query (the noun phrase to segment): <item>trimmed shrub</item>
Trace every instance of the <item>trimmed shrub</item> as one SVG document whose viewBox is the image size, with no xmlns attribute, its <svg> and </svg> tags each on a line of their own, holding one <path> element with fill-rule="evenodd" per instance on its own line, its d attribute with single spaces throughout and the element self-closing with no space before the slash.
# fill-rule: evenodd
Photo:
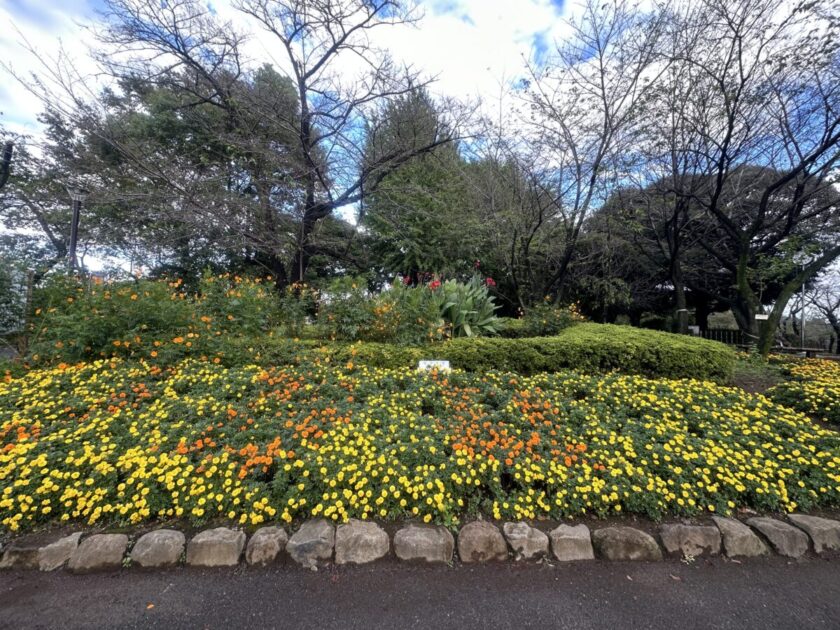
<svg viewBox="0 0 840 630">
<path fill-rule="evenodd" d="M 361 343 L 343 347 L 323 348 L 321 356 L 337 361 L 355 362 L 372 366 L 392 368 L 415 365 L 419 359 L 448 359 L 453 367 L 478 372 L 493 370 L 511 371 L 526 375 L 570 369 L 588 373 L 616 371 L 626 373 L 669 378 L 691 378 L 724 382 L 730 380 L 735 364 L 735 352 L 723 344 L 694 337 L 621 326 L 585 323 L 568 328 L 556 336 L 516 339 L 494 338 L 453 339 L 443 343 L 418 347 L 401 347 L 388 344 Z"/>
</svg>

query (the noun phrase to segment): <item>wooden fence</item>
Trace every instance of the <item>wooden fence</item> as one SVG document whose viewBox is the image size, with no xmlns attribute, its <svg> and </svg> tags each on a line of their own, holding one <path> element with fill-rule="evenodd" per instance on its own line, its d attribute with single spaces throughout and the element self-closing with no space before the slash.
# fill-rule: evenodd
<svg viewBox="0 0 840 630">
<path fill-rule="evenodd" d="M 703 338 L 712 340 L 735 346 L 747 345 L 749 342 L 741 330 L 724 328 L 711 328 L 700 332 Z"/>
</svg>

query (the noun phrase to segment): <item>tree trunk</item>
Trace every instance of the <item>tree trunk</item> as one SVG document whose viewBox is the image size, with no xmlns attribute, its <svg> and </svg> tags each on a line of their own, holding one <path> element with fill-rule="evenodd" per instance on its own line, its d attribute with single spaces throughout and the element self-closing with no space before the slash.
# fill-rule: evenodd
<svg viewBox="0 0 840 630">
<path fill-rule="evenodd" d="M 755 319 L 755 315 L 760 312 L 761 306 L 760 302 L 749 283 L 748 274 L 749 270 L 747 252 L 747 247 L 742 245 L 736 269 L 736 278 L 738 297 L 733 306 L 732 310 L 741 331 L 747 336 L 747 343 L 760 345 L 762 340 L 759 322 Z"/>
<path fill-rule="evenodd" d="M 710 307 L 709 300 L 706 296 L 698 295 L 696 299 L 695 312 L 695 322 L 702 334 L 708 330 L 708 320 L 710 313 Z"/>
<path fill-rule="evenodd" d="M 12 141 L 7 141 L 4 146 L 0 160 L 0 190 L 4 187 L 9 178 L 11 170 L 11 163 L 14 145 Z"/>
<path fill-rule="evenodd" d="M 675 262 L 671 269 L 672 284 L 674 285 L 675 309 L 674 313 L 675 327 L 675 332 L 682 334 L 688 334 L 688 313 L 685 286 L 682 280 L 680 267 L 678 262 Z"/>
</svg>

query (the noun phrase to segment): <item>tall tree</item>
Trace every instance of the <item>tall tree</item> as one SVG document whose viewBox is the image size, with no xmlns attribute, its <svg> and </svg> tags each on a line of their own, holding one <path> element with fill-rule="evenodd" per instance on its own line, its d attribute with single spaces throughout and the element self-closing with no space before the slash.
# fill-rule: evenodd
<svg viewBox="0 0 840 630">
<path fill-rule="evenodd" d="M 277 67 L 253 69 L 242 53 L 244 37 L 233 24 L 223 22 L 199 0 L 108 0 L 105 26 L 97 32 L 100 45 L 96 57 L 105 74 L 140 95 L 148 91 L 169 95 L 172 122 L 197 118 L 190 112 L 199 110 L 203 141 L 213 132 L 215 142 L 190 142 L 166 147 L 165 138 L 154 139 L 168 150 L 149 152 L 136 134 L 125 134 L 122 117 L 110 115 L 112 103 L 86 91 L 86 83 L 72 67 L 44 68 L 51 81 L 36 82 L 32 88 L 80 127 L 96 135 L 121 157 L 123 167 L 139 183 L 167 192 L 172 212 L 204 220 L 231 241 L 238 237 L 242 251 L 257 250 L 260 264 L 269 268 L 280 286 L 303 279 L 313 254 L 318 256 L 317 226 L 338 208 L 356 205 L 390 173 L 411 158 L 452 141 L 457 127 L 450 119 L 430 144 L 400 147 L 371 161 L 365 161 L 366 136 L 374 132 L 389 102 L 425 84 L 415 70 L 399 67 L 371 43 L 370 32 L 383 26 L 413 22 L 412 7 L 396 0 L 241 0 L 236 7 L 275 37 L 282 62 Z M 131 111 L 134 96 L 115 87 L 114 92 Z M 142 114 L 142 98 L 136 105 Z"/>
<path fill-rule="evenodd" d="M 640 123 L 640 106 L 668 64 L 660 49 L 660 42 L 668 24 L 665 12 L 658 9 L 650 12 L 641 11 L 637 4 L 622 0 L 607 1 L 587 0 L 580 17 L 570 23 L 571 33 L 542 64 L 533 63 L 523 96 L 527 111 L 523 121 L 531 130 L 530 145 L 534 148 L 529 162 L 540 166 L 544 174 L 542 184 L 555 200 L 563 227 L 563 247 L 551 263 L 552 271 L 544 288 L 545 292 L 561 296 L 582 227 L 591 210 L 602 203 L 627 167 L 625 163 Z"/>
<path fill-rule="evenodd" d="M 462 162 L 455 142 L 440 145 L 433 150 L 410 159 L 385 177 L 372 193 L 368 194 L 362 206 L 361 215 L 362 223 L 369 232 L 374 258 L 373 263 L 392 278 L 397 273 L 417 283 L 423 273 L 455 273 L 472 264 L 475 254 L 471 247 L 472 222 L 466 204 Z M 384 155 L 438 142 L 438 134 L 448 134 L 434 103 L 425 90 L 419 89 L 398 98 L 388 105 L 368 136 L 365 161 L 372 164 Z"/>
<path fill-rule="evenodd" d="M 437 128 L 411 144 L 398 143 L 380 153 L 364 152 L 369 141 L 378 144 L 375 139 L 388 119 L 385 113 L 394 100 L 427 84 L 410 68 L 399 68 L 384 51 L 371 44 L 371 31 L 385 26 L 412 23 L 415 19 L 412 5 L 399 0 L 238 0 L 236 7 L 257 20 L 278 41 L 280 52 L 286 59 L 297 89 L 299 120 L 295 127 L 300 152 L 307 166 L 300 179 L 304 190 L 298 247 L 289 271 L 292 281 L 302 280 L 312 253 L 311 237 L 318 221 L 331 215 L 336 209 L 361 202 L 367 194 L 373 193 L 388 175 L 414 157 L 431 152 L 455 139 L 456 121 L 439 120 Z M 355 62 L 348 78 L 347 67 L 338 65 L 349 58 Z"/>
<path fill-rule="evenodd" d="M 830 13 L 830 3 L 821 1 L 788 3 L 783 0 L 742 1 L 704 0 L 682 10 L 685 27 L 703 33 L 702 40 L 680 62 L 687 66 L 687 79 L 697 86 L 698 102 L 681 112 L 691 133 L 683 149 L 694 154 L 689 174 L 700 179 L 703 186 L 690 197 L 715 224 L 701 239 L 702 247 L 731 275 L 736 292 L 729 302 L 741 328 L 756 341 L 762 353 L 768 352 L 788 300 L 803 283 L 840 255 L 837 202 L 833 187 L 840 150 L 840 68 L 837 37 L 840 24 Z M 754 318 L 762 309 L 763 278 L 753 270 L 774 253 L 788 252 L 787 270 L 772 269 L 780 288 L 765 327 Z"/>
</svg>

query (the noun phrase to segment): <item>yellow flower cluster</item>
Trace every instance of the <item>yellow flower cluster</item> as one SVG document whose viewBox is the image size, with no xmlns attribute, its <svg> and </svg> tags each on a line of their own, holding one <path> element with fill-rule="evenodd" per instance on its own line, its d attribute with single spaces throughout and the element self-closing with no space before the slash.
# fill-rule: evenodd
<svg viewBox="0 0 840 630">
<path fill-rule="evenodd" d="M 817 418 L 840 424 L 840 362 L 826 359 L 793 359 L 785 357 L 773 357 L 774 361 L 781 364 L 783 370 L 790 379 L 771 389 L 767 394 L 775 401 Z"/>
<path fill-rule="evenodd" d="M 182 519 L 199 522 L 218 517 L 249 525 L 318 515 L 341 522 L 351 517 L 393 519 L 410 517 L 449 525 L 478 512 L 497 518 L 560 518 L 583 513 L 603 514 L 627 511 L 657 517 L 667 513 L 727 512 L 738 507 L 791 510 L 840 504 L 840 435 L 816 428 L 808 418 L 761 397 L 706 382 L 654 380 L 630 376 L 587 376 L 574 373 L 543 374 L 527 378 L 511 374 L 423 373 L 352 366 L 228 367 L 189 359 L 166 369 L 114 359 L 26 372 L 0 382 L 0 524 L 12 531 L 47 522 L 128 523 Z"/>
</svg>

